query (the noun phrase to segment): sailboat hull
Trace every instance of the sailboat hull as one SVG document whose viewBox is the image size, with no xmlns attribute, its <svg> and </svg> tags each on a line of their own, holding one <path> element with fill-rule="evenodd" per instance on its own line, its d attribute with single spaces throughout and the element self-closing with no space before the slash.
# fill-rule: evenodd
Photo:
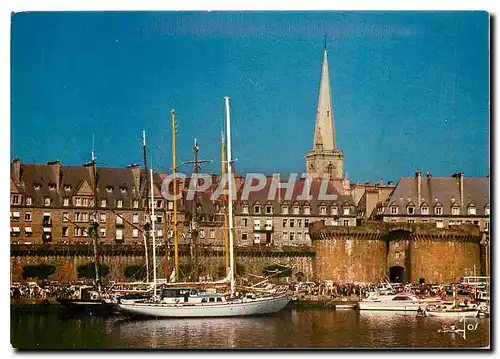
<svg viewBox="0 0 500 359">
<path fill-rule="evenodd" d="M 241 300 L 242 299 L 220 303 L 174 304 L 170 305 L 166 304 L 142 303 L 126 304 L 118 304 L 119 310 L 128 315 L 177 318 L 196 317 L 222 317 L 245 316 L 257 315 L 274 313 L 283 310 L 291 299 L 291 295 L 286 294 L 284 295 L 271 297 Z"/>
</svg>

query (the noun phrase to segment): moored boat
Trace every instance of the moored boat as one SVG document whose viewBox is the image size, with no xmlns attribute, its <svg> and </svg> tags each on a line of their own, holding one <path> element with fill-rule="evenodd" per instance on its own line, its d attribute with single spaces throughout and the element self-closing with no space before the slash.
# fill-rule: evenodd
<svg viewBox="0 0 500 359">
<path fill-rule="evenodd" d="M 476 317 L 479 315 L 479 311 L 476 309 L 460 309 L 453 308 L 449 309 L 426 309 L 425 312 L 426 316 L 431 317 L 453 318 L 472 317 Z"/>
</svg>

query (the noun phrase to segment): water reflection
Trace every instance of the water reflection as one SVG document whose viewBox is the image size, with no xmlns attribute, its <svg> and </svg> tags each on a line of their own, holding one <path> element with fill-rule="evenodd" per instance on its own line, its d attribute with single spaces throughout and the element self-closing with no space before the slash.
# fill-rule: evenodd
<svg viewBox="0 0 500 359">
<path fill-rule="evenodd" d="M 447 333 L 436 333 L 445 322 L 437 318 L 417 318 L 415 314 L 380 312 L 335 311 L 322 309 L 288 309 L 274 315 L 258 317 L 238 318 L 184 319 L 143 319 L 83 317 L 65 317 L 55 314 L 12 313 L 11 322 L 11 340 L 15 347 L 34 348 L 145 348 L 197 349 L 252 348 L 345 348 L 422 347 L 475 347 L 486 346 L 489 341 L 489 318 L 472 319 L 478 324 L 478 331 L 467 333 L 467 340 Z"/>
</svg>

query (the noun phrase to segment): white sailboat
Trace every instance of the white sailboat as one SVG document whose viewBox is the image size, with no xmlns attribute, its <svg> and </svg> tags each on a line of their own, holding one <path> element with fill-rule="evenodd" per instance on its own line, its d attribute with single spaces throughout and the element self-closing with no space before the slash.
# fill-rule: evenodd
<svg viewBox="0 0 500 359">
<path fill-rule="evenodd" d="M 228 189 L 229 249 L 229 295 L 217 293 L 202 293 L 194 286 L 182 287 L 184 286 L 171 287 L 163 291 L 160 296 L 153 296 L 152 300 L 139 301 L 132 303 L 118 303 L 119 308 L 124 314 L 145 316 L 178 318 L 183 317 L 224 317 L 258 315 L 279 312 L 291 301 L 292 294 L 287 290 L 264 293 L 249 293 L 245 295 L 237 294 L 235 290 L 233 235 L 233 218 L 232 214 L 233 208 L 233 190 L 232 171 L 230 119 L 229 104 L 229 97 L 225 97 L 227 136 L 227 161 Z M 156 283 L 156 274 L 154 270 L 154 281 Z M 153 246 L 155 241 L 153 228 Z"/>
</svg>

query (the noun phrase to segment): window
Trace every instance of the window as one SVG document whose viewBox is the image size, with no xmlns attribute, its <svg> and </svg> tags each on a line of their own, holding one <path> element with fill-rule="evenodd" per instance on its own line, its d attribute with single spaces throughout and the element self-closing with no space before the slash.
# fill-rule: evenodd
<svg viewBox="0 0 500 359">
<path fill-rule="evenodd" d="M 71 189 L 71 185 L 64 185 L 64 190 L 66 191 L 70 191 Z"/>
<path fill-rule="evenodd" d="M 490 215 L 490 209 L 488 205 L 486 208 L 485 206 L 485 215 Z"/>
<path fill-rule="evenodd" d="M 117 214 L 116 217 L 116 224 L 118 225 L 122 225 L 123 223 L 123 219 L 121 215 L 119 214 Z"/>
<path fill-rule="evenodd" d="M 247 218 L 243 218 L 242 221 L 242 223 L 243 227 L 247 227 L 248 223 L 248 219 Z"/>
<path fill-rule="evenodd" d="M 397 251 L 395 253 L 395 258 L 398 258 L 396 259 L 400 258 L 400 253 L 401 252 Z"/>
<path fill-rule="evenodd" d="M 295 233 L 290 233 L 289 236 L 290 241 L 293 241 L 294 239 Z"/>
<path fill-rule="evenodd" d="M 442 207 L 438 206 L 436 207 L 435 208 L 435 214 L 438 215 L 442 215 Z"/>
<path fill-rule="evenodd" d="M 25 227 L 25 236 L 31 236 L 32 234 L 32 228 L 30 227 Z"/>
<path fill-rule="evenodd" d="M 260 214 L 260 205 L 255 205 L 254 208 L 254 213 L 256 214 Z"/>
<path fill-rule="evenodd" d="M 160 224 L 163 223 L 163 216 L 161 215 L 157 215 L 156 218 L 156 223 Z"/>
<path fill-rule="evenodd" d="M 44 205 L 46 206 L 50 206 L 51 204 L 51 198 L 47 197 L 44 199 Z"/>
<path fill-rule="evenodd" d="M 49 183 L 48 186 L 49 190 L 55 190 L 55 186 L 56 188 L 55 184 L 51 183 Z"/>
<path fill-rule="evenodd" d="M 297 233 L 297 239 L 296 237 L 297 241 L 302 241 L 302 233 L 298 232 L 300 233 Z"/>
<path fill-rule="evenodd" d="M 74 200 L 74 205 L 77 206 L 81 206 L 81 198 L 77 197 L 75 197 Z"/>
<path fill-rule="evenodd" d="M 267 230 L 272 230 L 272 219 L 266 219 L 265 228 Z"/>
<path fill-rule="evenodd" d="M 210 229 L 210 239 L 215 239 L 215 231 L 214 229 Z"/>
<path fill-rule="evenodd" d="M 43 216 L 43 220 L 42 218 L 43 225 L 50 225 L 51 223 L 51 214 L 49 213 L 44 213 Z"/>
<path fill-rule="evenodd" d="M 350 207 L 344 207 L 343 210 L 343 215 L 350 215 Z"/>
<path fill-rule="evenodd" d="M 108 202 L 104 199 L 102 200 L 101 201 L 101 207 L 104 207 L 102 208 L 106 207 L 107 203 Z"/>
<path fill-rule="evenodd" d="M 282 209 L 282 214 L 288 215 L 289 211 L 289 210 L 288 206 L 283 206 Z"/>
<path fill-rule="evenodd" d="M 309 226 L 309 219 L 305 219 L 304 222 L 304 227 L 308 228 Z"/>
<path fill-rule="evenodd" d="M 468 214 L 471 215 L 476 215 L 476 207 L 472 206 L 471 205 L 468 209 Z"/>
<path fill-rule="evenodd" d="M 139 233 L 138 229 L 134 228 L 132 230 L 132 237 L 134 238 L 138 238 L 138 233 Z"/>
<path fill-rule="evenodd" d="M 68 237 L 69 231 L 68 227 L 62 227 L 62 236 L 64 237 Z"/>
<path fill-rule="evenodd" d="M 139 208 L 139 201 L 138 200 L 134 200 L 133 203 L 133 208 Z"/>
<path fill-rule="evenodd" d="M 137 214 L 133 214 L 132 221 L 133 224 L 138 224 L 139 222 L 139 215 Z"/>
<path fill-rule="evenodd" d="M 125 187 L 120 187 L 120 191 L 122 194 L 126 194 L 127 190 L 127 188 Z"/>
<path fill-rule="evenodd" d="M 39 184 L 34 184 L 34 186 L 35 190 L 39 190 L 41 187 L 41 185 Z"/>
<path fill-rule="evenodd" d="M 420 222 L 424 223 L 428 223 L 428 220 L 426 219 L 424 219 Z"/>
<path fill-rule="evenodd" d="M 287 227 L 288 220 L 287 219 L 283 219 L 282 227 L 285 228 Z"/>
<path fill-rule="evenodd" d="M 107 193 L 111 193 L 113 189 L 112 186 L 106 186 L 106 191 Z"/>
<path fill-rule="evenodd" d="M 310 215 L 310 207 L 308 206 L 304 206 L 304 214 L 306 215 Z"/>
<path fill-rule="evenodd" d="M 242 208 L 242 213 L 247 214 L 248 214 L 248 205 L 243 205 Z"/>
<path fill-rule="evenodd" d="M 345 226 L 349 226 L 349 220 L 343 220 L 343 225 Z"/>
<path fill-rule="evenodd" d="M 259 244 L 260 242 L 260 235 L 261 234 L 258 233 L 254 234 L 254 242 L 255 244 Z"/>
<path fill-rule="evenodd" d="M 297 221 L 297 227 L 300 228 L 302 227 L 302 221 L 303 220 L 299 219 Z"/>
<path fill-rule="evenodd" d="M 272 206 L 270 205 L 266 205 L 266 214 L 272 214 L 273 210 L 272 212 Z"/>
<path fill-rule="evenodd" d="M 282 235 L 283 241 L 287 241 L 288 239 L 288 234 L 287 232 L 283 232 Z"/>
<path fill-rule="evenodd" d="M 331 215 L 338 215 L 338 208 L 337 206 L 333 206 L 332 208 L 331 206 Z"/>
<path fill-rule="evenodd" d="M 116 229 L 115 235 L 115 239 L 118 240 L 123 240 L 123 230 L 121 229 Z"/>
<path fill-rule="evenodd" d="M 393 214 L 398 214 L 398 207 L 396 206 L 391 206 L 390 209 L 390 213 Z"/>
<path fill-rule="evenodd" d="M 205 238 L 205 231 L 204 229 L 200 229 L 199 232 L 199 238 Z"/>
<path fill-rule="evenodd" d="M 19 195 L 13 195 L 12 198 L 11 203 L 14 204 L 19 204 Z"/>
<path fill-rule="evenodd" d="M 118 208 L 122 208 L 123 206 L 123 200 L 117 200 L 117 206 Z"/>
<path fill-rule="evenodd" d="M 75 226 L 74 229 L 74 231 L 73 232 L 75 237 L 77 237 L 81 236 L 81 230 L 80 228 Z"/>
<path fill-rule="evenodd" d="M 407 222 L 408 223 L 413 224 L 411 223 L 415 223 L 415 220 L 413 219 L 408 219 Z"/>
<path fill-rule="evenodd" d="M 25 221 L 29 221 L 28 222 L 32 220 L 31 212 L 26 212 L 25 215 Z"/>
<path fill-rule="evenodd" d="M 407 212 L 409 215 L 413 215 L 414 213 L 415 207 L 413 206 L 408 206 L 407 208 Z"/>
<path fill-rule="evenodd" d="M 436 223 L 436 227 L 439 228 L 443 228 L 443 221 L 441 220 L 437 220 Z"/>
<path fill-rule="evenodd" d="M 306 241 L 310 241 L 309 233 L 305 232 L 307 233 L 304 233 L 304 236 Z"/>
<path fill-rule="evenodd" d="M 87 207 L 89 206 L 89 202 L 88 198 L 82 198 L 82 206 Z"/>
<path fill-rule="evenodd" d="M 320 209 L 320 214 L 322 215 L 326 215 L 326 208 L 325 206 L 321 206 Z"/>
<path fill-rule="evenodd" d="M 429 207 L 425 206 L 422 206 L 421 209 L 421 214 L 426 215 L 430 214 L 429 213 Z"/>
<path fill-rule="evenodd" d="M 101 213 L 100 216 L 100 221 L 101 223 L 105 223 L 107 218 L 107 217 L 106 213 Z"/>
<path fill-rule="evenodd" d="M 489 230 L 489 223 L 490 222 L 486 221 L 484 223 L 484 230 L 487 231 Z"/>
<path fill-rule="evenodd" d="M 157 236 L 158 238 L 162 238 L 163 236 L 163 229 L 158 229 L 157 232 Z"/>
<path fill-rule="evenodd" d="M 174 206 L 174 202 L 173 201 L 169 201 L 167 202 L 168 210 L 173 210 Z"/>
<path fill-rule="evenodd" d="M 156 208 L 163 208 L 163 200 L 156 200 Z"/>
<path fill-rule="evenodd" d="M 246 233 L 242 233 L 241 236 L 242 241 L 246 241 L 248 238 L 248 234 Z"/>
<path fill-rule="evenodd" d="M 254 219 L 254 230 L 260 230 L 260 219 Z"/>
<path fill-rule="evenodd" d="M 62 221 L 64 222 L 68 222 L 69 220 L 69 213 L 67 212 L 63 212 Z"/>
<path fill-rule="evenodd" d="M 12 236 L 20 236 L 20 228 L 18 227 L 13 227 L 12 226 L 11 231 Z"/>
<path fill-rule="evenodd" d="M 452 208 L 452 215 L 459 215 L 460 213 L 460 208 L 456 206 L 455 206 L 453 207 Z"/>
<path fill-rule="evenodd" d="M 84 222 L 88 222 L 89 220 L 89 214 L 87 213 L 82 213 L 82 221 Z"/>
<path fill-rule="evenodd" d="M 32 205 L 32 198 L 31 197 L 27 197 L 26 200 L 26 205 Z"/>
<path fill-rule="evenodd" d="M 106 228 L 100 228 L 100 237 L 106 237 Z"/>
<path fill-rule="evenodd" d="M 13 220 L 19 220 L 20 218 L 20 212 L 16 211 L 14 211 L 13 213 L 12 211 L 12 216 Z"/>
<path fill-rule="evenodd" d="M 294 205 L 293 209 L 293 213 L 294 215 L 298 215 L 300 212 L 299 213 L 300 209 L 298 205 Z"/>
<path fill-rule="evenodd" d="M 295 223 L 294 219 L 290 219 L 290 228 L 294 228 Z"/>
</svg>

